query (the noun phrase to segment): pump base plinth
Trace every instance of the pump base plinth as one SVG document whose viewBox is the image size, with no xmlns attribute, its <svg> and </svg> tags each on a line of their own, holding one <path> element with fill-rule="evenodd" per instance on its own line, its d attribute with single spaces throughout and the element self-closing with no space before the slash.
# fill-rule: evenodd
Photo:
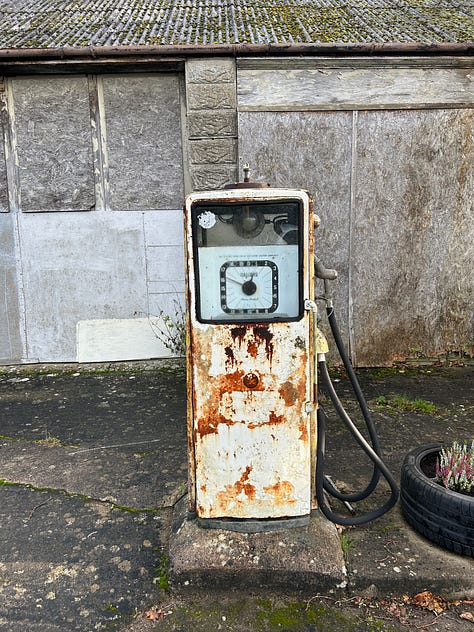
<svg viewBox="0 0 474 632">
<path fill-rule="evenodd" d="M 247 533 L 232 531 L 225 529 L 206 529 L 199 526 L 198 521 L 187 517 L 186 497 L 176 505 L 169 551 L 171 567 L 170 572 L 172 580 L 179 584 L 189 583 L 196 586 L 217 586 L 288 587 L 294 589 L 316 588 L 322 590 L 345 586 L 346 578 L 345 568 L 339 534 L 335 526 L 318 512 L 314 512 L 307 525 L 274 531 Z"/>
<path fill-rule="evenodd" d="M 285 530 L 289 528 L 306 526 L 310 523 L 310 516 L 299 516 L 297 517 L 277 519 L 279 518 L 262 520 L 254 519 L 241 520 L 225 519 L 206 519 L 196 518 L 199 526 L 205 529 L 218 529 L 246 533 L 257 533 L 269 531 L 276 531 Z"/>
</svg>

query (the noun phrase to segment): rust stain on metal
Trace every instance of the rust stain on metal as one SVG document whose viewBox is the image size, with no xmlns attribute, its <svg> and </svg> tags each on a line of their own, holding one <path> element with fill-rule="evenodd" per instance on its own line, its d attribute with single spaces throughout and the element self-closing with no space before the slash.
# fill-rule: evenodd
<svg viewBox="0 0 474 632">
<path fill-rule="evenodd" d="M 268 325 L 248 324 L 250 325 L 240 325 L 231 329 L 231 335 L 234 342 L 238 342 L 240 348 L 241 347 L 248 333 L 253 334 L 253 336 L 247 341 L 247 351 L 250 356 L 255 359 L 257 357 L 260 345 L 263 343 L 265 344 L 265 352 L 268 360 L 271 362 L 273 357 L 274 346 L 272 341 L 273 337 L 273 333 L 269 329 Z"/>
<path fill-rule="evenodd" d="M 231 392 L 244 392 L 249 390 L 244 380 L 248 374 L 242 370 L 238 369 L 231 373 L 227 373 L 217 378 L 217 388 L 220 393 Z M 264 390 L 264 386 L 259 379 L 250 389 L 254 391 L 260 391 Z"/>
<path fill-rule="evenodd" d="M 273 333 L 270 331 L 268 326 L 254 326 L 253 330 L 255 339 L 261 342 L 265 342 L 265 349 L 268 361 L 272 362 L 274 347 L 272 340 L 273 338 Z"/>
<path fill-rule="evenodd" d="M 308 427 L 305 421 L 303 419 L 298 426 L 300 433 L 301 433 L 299 438 L 304 442 L 308 442 Z"/>
<path fill-rule="evenodd" d="M 216 497 L 219 505 L 225 512 L 230 504 L 244 504 L 249 500 L 255 499 L 256 487 L 248 481 L 252 468 L 250 465 L 248 465 L 239 480 L 232 485 L 225 485 L 225 491 L 217 492 Z"/>
<path fill-rule="evenodd" d="M 218 433 L 218 428 L 221 423 L 231 427 L 235 422 L 217 409 L 216 401 L 212 398 L 202 401 L 198 409 L 196 406 L 196 413 L 199 415 L 196 420 L 196 429 L 194 435 L 195 441 L 208 435 Z M 237 371 L 230 374 L 225 374 L 219 377 L 217 384 L 220 393 L 235 391 L 240 386 L 241 390 L 246 390 L 242 383 L 243 371 Z"/>
<path fill-rule="evenodd" d="M 199 503 L 198 503 L 196 507 L 196 508 L 198 515 L 203 515 L 203 514 L 205 510 L 203 505 Z"/>
<path fill-rule="evenodd" d="M 226 367 L 229 363 L 231 365 L 230 366 L 234 367 L 236 363 L 236 360 L 233 349 L 229 346 L 226 346 L 224 350 L 226 357 Z"/>
<path fill-rule="evenodd" d="M 274 425 L 278 424 L 283 423 L 285 422 L 285 418 L 284 415 L 276 415 L 274 411 L 270 411 L 269 416 L 269 422 L 267 423 Z"/>
<path fill-rule="evenodd" d="M 222 375 L 217 377 L 217 388 L 220 393 L 238 391 L 245 390 L 245 387 L 243 383 L 243 378 L 246 373 L 242 370 L 238 369 L 236 370 Z"/>
<path fill-rule="evenodd" d="M 286 417 L 283 415 L 276 415 L 274 411 L 269 411 L 269 418 L 267 422 L 259 423 L 248 422 L 246 426 L 250 429 L 253 429 L 264 426 L 273 425 L 277 425 L 282 424 L 286 422 Z"/>
<path fill-rule="evenodd" d="M 294 488 L 293 484 L 288 481 L 281 481 L 271 486 L 264 487 L 264 491 L 268 494 L 273 496 L 276 504 L 279 505 L 283 505 L 294 504 L 296 501 L 294 497 Z"/>
<path fill-rule="evenodd" d="M 212 410 L 209 414 L 202 417 L 197 420 L 197 429 L 195 435 L 195 441 L 197 441 L 197 434 L 201 438 L 205 436 L 210 434 L 214 434 L 218 432 L 218 428 L 220 424 L 224 424 L 228 426 L 232 426 L 235 422 L 227 418 L 221 414 L 216 412 L 214 406 Z"/>
<path fill-rule="evenodd" d="M 219 426 L 223 424 L 229 427 L 244 422 L 250 430 L 263 426 L 286 424 L 288 420 L 286 414 L 282 409 L 282 405 L 288 408 L 305 399 L 305 362 L 298 362 L 295 366 L 298 372 L 278 386 L 278 378 L 264 368 L 265 355 L 270 364 L 274 353 L 274 333 L 268 325 L 250 324 L 240 324 L 225 331 L 222 341 L 224 353 L 223 357 L 225 369 L 220 375 L 209 376 L 208 369 L 212 346 L 218 342 L 214 337 L 204 343 L 194 345 L 195 357 L 201 357 L 204 364 L 195 364 L 199 379 L 206 391 L 214 395 L 208 399 L 201 399 L 200 405 L 195 407 L 196 421 L 194 436 L 195 441 L 201 440 L 208 435 L 219 433 Z M 275 393 L 277 408 L 268 409 L 268 420 L 260 418 L 257 422 L 253 417 L 258 400 L 252 401 L 258 392 L 272 390 L 272 385 L 277 386 Z M 305 422 L 298 424 L 299 440 L 307 441 L 308 433 Z M 255 370 L 255 362 L 259 357 L 263 373 Z M 246 393 L 246 400 L 237 399 L 237 393 Z M 248 371 L 249 363 L 253 370 Z"/>
<path fill-rule="evenodd" d="M 256 341 L 254 340 L 249 341 L 249 342 L 247 346 L 247 350 L 250 356 L 255 359 L 257 357 L 258 353 L 258 345 Z"/>
<path fill-rule="evenodd" d="M 236 423 L 232 418 L 235 413 L 235 409 L 218 411 L 217 407 L 217 403 L 215 399 L 210 398 L 209 400 L 201 402 L 199 409 L 200 415 L 197 419 L 197 428 L 195 436 L 195 441 L 200 436 L 201 438 L 209 434 L 218 433 L 218 428 L 220 424 L 224 424 L 230 427 Z M 218 376 L 209 384 L 219 395 L 219 401 L 222 401 L 222 395 L 226 393 L 245 392 L 251 396 L 253 392 L 265 390 L 263 382 L 259 378 L 257 374 L 254 374 L 255 380 L 251 381 L 253 385 L 250 389 L 245 383 L 245 379 L 249 375 L 242 370 L 238 369 L 235 371 Z"/>
<path fill-rule="evenodd" d="M 280 395 L 284 401 L 286 406 L 290 406 L 294 405 L 297 400 L 298 392 L 293 383 L 289 381 L 285 381 L 280 387 L 278 391 Z"/>
<path fill-rule="evenodd" d="M 239 346 L 241 346 L 244 338 L 250 326 L 248 325 L 240 325 L 242 326 L 233 327 L 231 330 L 231 335 L 234 341 L 234 343 L 237 339 L 239 343 Z"/>
</svg>

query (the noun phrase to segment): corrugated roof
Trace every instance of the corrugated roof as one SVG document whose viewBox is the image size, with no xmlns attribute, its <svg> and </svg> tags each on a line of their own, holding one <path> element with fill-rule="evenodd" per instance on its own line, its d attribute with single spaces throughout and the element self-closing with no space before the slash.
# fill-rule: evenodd
<svg viewBox="0 0 474 632">
<path fill-rule="evenodd" d="M 0 0 L 0 48 L 37 48 L 121 46 L 220 44 L 281 44 L 304 43 L 341 44 L 372 43 L 408 43 L 429 44 L 474 42 L 474 0 L 358 0 L 354 1 L 334 0 L 80 0 L 73 1 L 52 0 Z"/>
</svg>

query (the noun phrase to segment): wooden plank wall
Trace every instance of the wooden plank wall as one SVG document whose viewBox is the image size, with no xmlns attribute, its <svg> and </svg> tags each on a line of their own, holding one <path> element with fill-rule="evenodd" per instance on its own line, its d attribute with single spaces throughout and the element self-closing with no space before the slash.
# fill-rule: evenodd
<svg viewBox="0 0 474 632">
<path fill-rule="evenodd" d="M 318 59 L 270 59 L 263 60 L 245 59 L 238 61 L 238 89 L 239 111 L 298 111 L 390 109 L 404 109 L 442 107 L 473 107 L 474 92 L 473 58 L 440 59 L 434 58 L 396 58 Z"/>
</svg>

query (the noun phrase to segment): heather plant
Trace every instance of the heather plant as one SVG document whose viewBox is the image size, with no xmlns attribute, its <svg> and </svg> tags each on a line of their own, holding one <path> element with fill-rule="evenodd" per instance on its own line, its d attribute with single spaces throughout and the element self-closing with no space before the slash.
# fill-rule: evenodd
<svg viewBox="0 0 474 632">
<path fill-rule="evenodd" d="M 470 494 L 472 486 L 474 488 L 474 440 L 469 448 L 468 443 L 453 442 L 452 446 L 441 449 L 436 464 L 436 481 L 442 484 L 448 489 L 461 493 Z"/>
</svg>

